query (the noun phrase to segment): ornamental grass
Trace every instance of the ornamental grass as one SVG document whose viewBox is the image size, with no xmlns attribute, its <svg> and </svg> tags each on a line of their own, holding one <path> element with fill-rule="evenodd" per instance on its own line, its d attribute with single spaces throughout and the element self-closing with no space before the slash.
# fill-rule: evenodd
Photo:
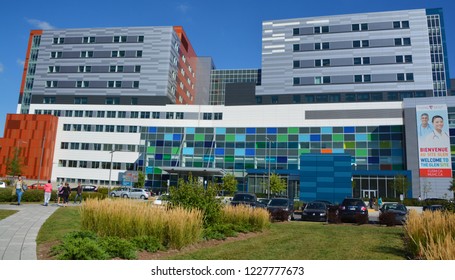
<svg viewBox="0 0 455 280">
<path fill-rule="evenodd" d="M 420 214 L 415 211 L 410 211 L 407 222 L 405 226 L 406 243 L 408 250 L 414 258 L 432 260 L 455 260 L 455 214 L 450 212 L 432 211 L 425 211 Z"/>
<path fill-rule="evenodd" d="M 225 223 L 237 225 L 246 225 L 250 226 L 254 230 L 261 231 L 266 228 L 270 226 L 270 218 L 269 214 L 267 210 L 262 208 L 255 208 L 248 206 L 242 205 L 232 206 L 228 205 L 223 208 L 222 213 L 222 222 Z"/>
<path fill-rule="evenodd" d="M 102 200 L 96 200 L 92 199 L 87 201 L 82 204 L 81 210 L 81 224 L 83 229 L 94 231 L 100 236 L 116 236 L 122 238 L 132 238 L 140 236 L 152 236 L 156 238 L 165 246 L 174 249 L 179 249 L 187 245 L 192 244 L 200 240 L 202 235 L 203 227 L 202 213 L 198 210 L 187 210 L 180 208 L 166 209 L 168 208 L 158 207 L 142 202 L 133 200 L 119 199 L 112 200 L 108 199 Z"/>
</svg>

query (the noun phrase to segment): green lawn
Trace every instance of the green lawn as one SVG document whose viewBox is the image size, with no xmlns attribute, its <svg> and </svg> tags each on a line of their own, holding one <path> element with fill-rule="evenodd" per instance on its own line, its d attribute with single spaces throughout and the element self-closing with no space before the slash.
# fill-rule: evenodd
<svg viewBox="0 0 455 280">
<path fill-rule="evenodd" d="M 296 222 L 273 223 L 270 229 L 248 239 L 224 243 L 215 246 L 193 250 L 189 253 L 173 254 L 169 259 L 198 260 L 218 260 L 225 259 L 236 260 L 240 259 L 251 260 L 353 260 L 401 260 L 406 259 L 403 241 L 403 227 L 388 227 L 375 225 L 335 224 L 314 223 L 295 221 Z M 39 233 L 37 239 L 38 246 L 43 243 L 59 241 L 67 232 L 81 229 L 79 207 L 67 207 L 58 209 L 44 224 Z"/>
<path fill-rule="evenodd" d="M 15 213 L 19 211 L 15 210 L 0 210 L 0 220 L 1 220 L 9 216 L 14 214 Z"/>
<path fill-rule="evenodd" d="M 401 260 L 406 259 L 403 241 L 403 227 L 388 227 L 373 225 L 331 224 L 300 222 L 274 223 L 270 230 L 257 237 L 241 241 L 222 244 L 215 247 L 201 249 L 197 251 L 174 256 L 169 259 L 219 260 L 223 259 L 236 260 L 240 259 L 251 260 L 369 260 Z"/>
</svg>

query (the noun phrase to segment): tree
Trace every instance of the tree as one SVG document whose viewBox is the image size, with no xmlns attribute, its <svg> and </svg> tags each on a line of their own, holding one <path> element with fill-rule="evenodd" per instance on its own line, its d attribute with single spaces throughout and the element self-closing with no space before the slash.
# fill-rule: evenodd
<svg viewBox="0 0 455 280">
<path fill-rule="evenodd" d="M 427 198 L 428 193 L 432 190 L 431 186 L 431 182 L 428 182 L 426 179 L 423 185 L 423 190 L 424 198 Z"/>
<path fill-rule="evenodd" d="M 222 189 L 227 192 L 232 194 L 236 192 L 238 183 L 234 174 L 228 173 L 222 179 L 223 183 L 222 185 Z"/>
<path fill-rule="evenodd" d="M 450 183 L 450 185 L 448 189 L 448 190 L 453 192 L 455 197 L 455 178 L 453 178 Z"/>
<path fill-rule="evenodd" d="M 403 194 L 403 197 L 405 197 L 405 195 L 411 183 L 410 182 L 406 176 L 402 175 L 399 175 L 395 176 L 392 184 L 392 188 L 397 192 L 400 194 Z"/>
<path fill-rule="evenodd" d="M 7 171 L 6 169 L 8 175 L 17 176 L 21 175 L 22 173 L 23 164 L 23 160 L 19 157 L 20 149 L 16 147 L 14 151 L 14 157 L 11 159 L 7 159 L 6 163 L 7 167 Z"/>
<path fill-rule="evenodd" d="M 274 173 L 273 173 L 270 178 L 270 189 L 271 193 L 279 193 L 285 190 L 286 190 L 287 186 L 286 181 L 283 179 L 278 175 Z"/>
<path fill-rule="evenodd" d="M 138 181 L 134 183 L 134 186 L 138 188 L 143 188 L 145 184 L 145 175 L 142 171 L 138 171 Z"/>
</svg>

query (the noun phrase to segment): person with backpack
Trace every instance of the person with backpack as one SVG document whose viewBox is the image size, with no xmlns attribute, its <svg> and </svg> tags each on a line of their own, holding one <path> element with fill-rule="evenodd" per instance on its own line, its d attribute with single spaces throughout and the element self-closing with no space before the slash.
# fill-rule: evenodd
<svg viewBox="0 0 455 280">
<path fill-rule="evenodd" d="M 19 174 L 17 181 L 15 182 L 15 186 L 17 198 L 17 205 L 19 206 L 21 203 L 21 198 L 23 194 L 27 188 L 26 184 L 23 181 L 21 176 Z"/>
<path fill-rule="evenodd" d="M 79 202 L 81 205 L 82 199 L 82 190 L 83 192 L 81 184 L 79 181 L 76 191 L 76 195 L 74 199 L 74 203 L 75 205 L 78 198 L 79 198 Z"/>
<path fill-rule="evenodd" d="M 52 189 L 52 187 L 51 180 L 47 180 L 49 181 L 44 185 L 44 202 L 43 206 L 48 206 L 49 201 L 51 197 Z"/>
<path fill-rule="evenodd" d="M 62 206 L 62 204 L 60 202 L 61 199 L 63 204 L 63 190 L 64 186 L 63 185 L 63 181 L 59 186 L 57 190 L 57 195 L 58 199 L 57 200 L 57 204 L 58 206 Z"/>
</svg>

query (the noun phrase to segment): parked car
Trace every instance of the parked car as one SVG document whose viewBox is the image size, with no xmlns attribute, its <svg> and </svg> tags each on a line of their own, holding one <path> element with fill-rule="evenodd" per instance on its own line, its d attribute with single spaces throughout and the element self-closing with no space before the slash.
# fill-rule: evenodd
<svg viewBox="0 0 455 280">
<path fill-rule="evenodd" d="M 445 199 L 439 198 L 428 198 L 423 200 L 423 206 L 422 210 L 425 211 L 440 211 L 445 210 L 445 203 L 446 205 L 449 201 Z"/>
<path fill-rule="evenodd" d="M 262 203 L 259 203 L 255 194 L 251 193 L 236 193 L 232 199 L 231 201 L 231 205 L 236 206 L 241 204 L 246 205 L 253 207 L 264 207 Z"/>
<path fill-rule="evenodd" d="M 293 216 L 294 208 L 293 201 L 292 199 L 284 198 L 271 198 L 266 207 L 268 211 L 272 216 L 272 218 L 277 215 L 285 215 L 280 213 L 278 212 L 285 212 L 287 215 L 287 220 L 291 220 Z M 286 217 L 284 216 L 283 220 Z"/>
<path fill-rule="evenodd" d="M 169 194 L 164 194 L 162 195 L 161 195 L 157 197 L 156 198 L 153 202 L 153 204 L 158 205 L 164 205 L 168 203 L 169 199 Z"/>
<path fill-rule="evenodd" d="M 0 188 L 6 188 L 6 183 L 2 181 L 0 181 Z"/>
<path fill-rule="evenodd" d="M 35 183 L 33 184 L 28 186 L 28 189 L 33 189 L 44 190 L 44 187 L 45 183 Z"/>
<path fill-rule="evenodd" d="M 327 221 L 328 209 L 328 204 L 324 202 L 320 201 L 312 201 L 314 202 L 309 202 L 305 207 L 302 213 L 302 220 L 305 221 L 312 221 L 323 222 Z"/>
<path fill-rule="evenodd" d="M 339 206 L 338 213 L 341 222 L 347 222 L 368 223 L 368 211 L 367 207 L 365 203 L 362 199 L 356 198 L 345 198 Z"/>
<path fill-rule="evenodd" d="M 258 201 L 260 203 L 265 207 L 267 207 L 267 206 L 271 199 L 263 198 L 259 198 Z"/>
<path fill-rule="evenodd" d="M 403 224 L 405 223 L 408 212 L 406 206 L 400 203 L 384 203 L 380 209 L 379 210 L 381 215 L 388 213 L 392 213 L 395 218 L 395 224 Z"/>
<path fill-rule="evenodd" d="M 81 185 L 82 187 L 82 191 L 85 192 L 97 192 L 98 188 L 97 186 L 93 185 Z M 72 192 L 77 191 L 77 186 L 72 188 L 71 189 Z"/>
<path fill-rule="evenodd" d="M 311 202 L 318 202 L 326 204 L 328 206 L 335 205 L 331 202 L 326 200 L 315 200 Z"/>
<path fill-rule="evenodd" d="M 125 187 L 112 191 L 111 190 L 110 196 L 115 197 L 130 198 L 143 199 L 147 199 L 151 196 L 149 192 L 145 189 L 135 188 L 130 188 Z"/>
</svg>

